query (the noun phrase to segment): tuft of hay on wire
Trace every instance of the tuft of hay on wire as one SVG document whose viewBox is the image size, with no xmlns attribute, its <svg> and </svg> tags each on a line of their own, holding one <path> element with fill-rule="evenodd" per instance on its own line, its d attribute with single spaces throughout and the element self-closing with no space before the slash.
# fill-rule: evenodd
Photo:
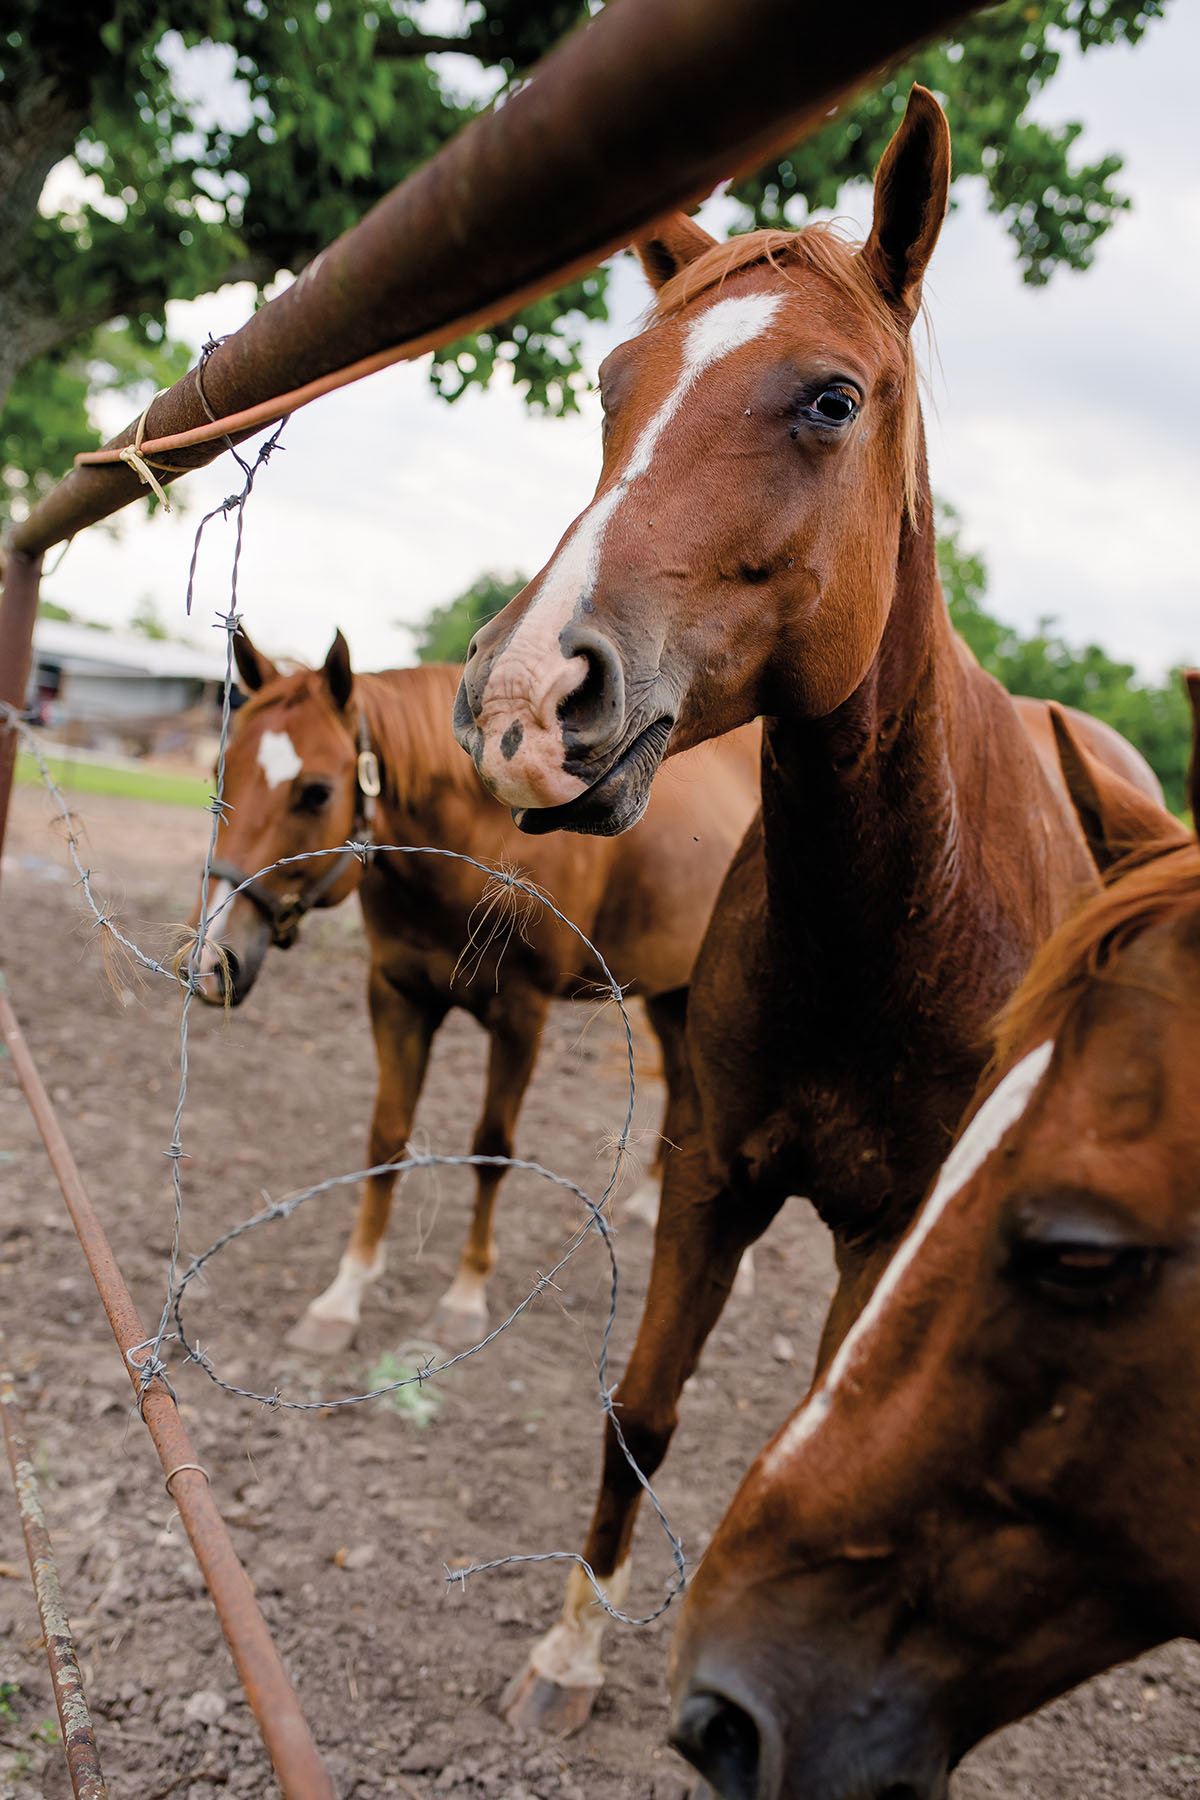
<svg viewBox="0 0 1200 1800">
<path fill-rule="evenodd" d="M 548 897 L 520 868 L 504 859 L 498 873 L 491 875 L 469 918 L 467 940 L 452 972 L 451 985 L 457 983 L 461 972 L 465 986 L 476 978 L 489 949 L 502 938 L 496 960 L 495 980 L 498 993 L 500 966 L 515 932 L 527 946 L 531 943 L 529 932 L 532 922 L 540 916 Z"/>
<path fill-rule="evenodd" d="M 166 927 L 168 938 L 174 940 L 176 946 L 167 959 L 170 972 L 184 993 L 192 992 L 192 969 L 193 959 L 203 947 L 204 941 L 196 927 L 181 923 Z M 212 940 L 209 946 L 217 961 L 221 978 L 220 985 L 223 1009 L 228 1016 L 231 1006 L 231 989 L 228 954 L 219 940 Z"/>
</svg>

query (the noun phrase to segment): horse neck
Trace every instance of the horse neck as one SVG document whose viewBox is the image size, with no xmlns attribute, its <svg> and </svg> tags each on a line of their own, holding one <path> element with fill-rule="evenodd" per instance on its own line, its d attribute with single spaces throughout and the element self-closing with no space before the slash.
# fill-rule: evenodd
<svg viewBox="0 0 1200 1800">
<path fill-rule="evenodd" d="M 802 961 L 807 939 L 815 967 L 830 968 L 830 946 L 842 946 L 850 963 L 833 979 L 875 981 L 875 955 L 886 965 L 898 937 L 952 929 L 964 902 L 960 830 L 963 777 L 956 726 L 970 673 L 951 628 L 937 573 L 932 507 L 922 465 L 915 525 L 906 517 L 901 527 L 891 610 L 879 651 L 859 688 L 830 716 L 813 722 L 779 710 L 764 730 L 763 814 L 770 914 Z"/>
</svg>

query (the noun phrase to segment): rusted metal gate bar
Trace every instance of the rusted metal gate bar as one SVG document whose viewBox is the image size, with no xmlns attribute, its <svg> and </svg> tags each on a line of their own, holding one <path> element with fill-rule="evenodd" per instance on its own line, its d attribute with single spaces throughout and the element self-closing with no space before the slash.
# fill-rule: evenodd
<svg viewBox="0 0 1200 1800">
<path fill-rule="evenodd" d="M 247 1577 L 241 1565 L 169 1389 L 159 1377 L 144 1387 L 128 1353 L 147 1343 L 149 1335 L 139 1317 L 6 994 L 0 988 L 0 1030 L 12 1056 L 14 1068 L 49 1155 L 115 1337 L 168 1482 L 168 1492 L 177 1507 L 217 1611 L 231 1654 L 287 1800 L 335 1800 L 334 1791 Z"/>
<path fill-rule="evenodd" d="M 0 1410 L 22 1525 L 73 1792 L 77 1800 L 108 1800 L 79 1664 L 40 1496 L 39 1486 L 26 1439 L 4 1337 L 0 1331 Z"/>
<path fill-rule="evenodd" d="M 42 557 L 30 559 L 13 554 L 5 570 L 0 608 L 0 699 L 20 710 L 24 705 L 32 661 L 32 636 L 37 613 Z M 18 745 L 18 735 L 15 729 L 0 726 L 0 856 L 2 854 Z"/>
<path fill-rule="evenodd" d="M 217 348 L 204 367 L 204 390 L 213 413 L 223 418 L 386 348 L 403 344 L 413 357 L 499 318 L 596 264 L 657 215 L 706 194 L 715 183 L 817 128 L 833 100 L 898 53 L 969 9 L 963 0 L 866 0 L 802 5 L 789 0 L 618 0 L 541 64 L 533 80 L 504 106 L 477 120 L 318 257 L 298 281 Z M 145 491 L 130 467 L 113 464 L 75 470 L 12 533 L 12 549 L 32 557 L 128 503 Z M 193 372 L 154 403 L 144 434 L 148 439 L 203 426 L 207 417 Z M 220 452 L 219 442 L 173 453 L 171 464 L 197 467 Z M 132 444 L 133 425 L 112 443 Z"/>
</svg>

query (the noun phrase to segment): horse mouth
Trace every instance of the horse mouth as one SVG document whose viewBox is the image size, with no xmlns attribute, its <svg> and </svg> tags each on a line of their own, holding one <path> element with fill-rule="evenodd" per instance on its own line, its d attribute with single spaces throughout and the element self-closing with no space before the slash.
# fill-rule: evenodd
<svg viewBox="0 0 1200 1800">
<path fill-rule="evenodd" d="M 557 806 L 542 808 L 516 808 L 511 812 L 515 824 L 525 834 L 538 835 L 558 830 L 569 830 L 580 834 L 604 836 L 621 834 L 639 821 L 648 805 L 653 779 L 663 758 L 674 723 L 673 717 L 662 716 L 640 731 L 603 774 L 575 799 Z"/>
</svg>

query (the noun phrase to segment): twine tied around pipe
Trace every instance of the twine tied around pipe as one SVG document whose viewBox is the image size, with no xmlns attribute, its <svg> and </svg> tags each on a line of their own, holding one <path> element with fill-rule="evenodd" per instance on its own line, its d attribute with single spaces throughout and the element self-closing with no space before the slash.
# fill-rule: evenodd
<svg viewBox="0 0 1200 1800">
<path fill-rule="evenodd" d="M 155 393 L 138 419 L 133 444 L 123 447 L 119 453 L 119 459 L 132 469 L 144 485 L 149 485 L 167 513 L 173 510 L 167 492 L 156 476 L 154 469 L 141 448 L 149 414 L 156 400 L 171 390 L 163 388 Z M 188 472 L 185 466 L 165 464 L 160 460 L 157 465 L 160 473 L 177 474 Z"/>
</svg>

